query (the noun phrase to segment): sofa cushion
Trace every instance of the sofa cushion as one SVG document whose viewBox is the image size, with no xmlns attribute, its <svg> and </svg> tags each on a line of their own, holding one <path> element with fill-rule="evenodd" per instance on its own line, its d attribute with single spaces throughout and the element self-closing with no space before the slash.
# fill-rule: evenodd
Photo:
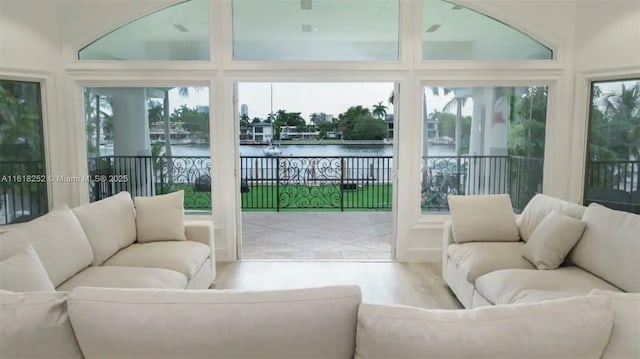
<svg viewBox="0 0 640 359">
<path fill-rule="evenodd" d="M 45 269 L 53 285 L 57 286 L 91 264 L 93 257 L 91 246 L 80 224 L 74 214 L 64 205 L 63 207 L 31 221 L 11 228 L 8 232 L 0 235 L 0 259 L 6 258 L 29 243 L 33 246 Z"/>
<path fill-rule="evenodd" d="M 514 213 L 513 213 L 510 195 L 502 195 L 448 196 L 448 201 L 452 219 L 452 229 L 454 236 L 454 241 L 458 243 L 477 241 L 519 241 L 519 236 Z"/>
<path fill-rule="evenodd" d="M 28 244 L 20 250 L 16 252 L 10 257 L 0 261 L 0 289 L 8 290 L 18 292 L 56 291 L 48 276 L 41 262 L 31 244 Z"/>
<path fill-rule="evenodd" d="M 539 223 L 553 210 L 557 210 L 566 215 L 577 219 L 581 219 L 586 207 L 573 203 L 549 196 L 541 194 L 537 194 L 529 201 L 518 218 L 517 223 L 520 236 L 524 241 L 528 241 L 533 232 Z"/>
<path fill-rule="evenodd" d="M 0 346 L 0 358 L 83 358 L 74 334 L 67 311 L 66 297 L 67 293 L 59 292 L 33 292 L 31 293 L 0 293 Z"/>
<path fill-rule="evenodd" d="M 640 293 L 618 293 L 596 289 L 589 294 L 596 297 L 598 295 L 608 297 L 612 302 L 614 314 L 614 321 L 611 336 L 608 344 L 601 359 L 617 359 L 640 358 Z"/>
<path fill-rule="evenodd" d="M 640 292 L 640 215 L 631 214 L 627 212 L 612 210 L 598 204 L 592 203 L 585 212 L 582 220 L 586 223 L 587 227 L 581 239 L 576 245 L 569 256 L 569 260 L 576 265 L 604 279 L 619 288 L 627 292 Z"/>
<path fill-rule="evenodd" d="M 201 243 L 190 241 L 160 241 L 162 242 L 139 243 L 135 243 L 128 247 L 121 250 L 103 264 L 107 266 L 147 267 L 154 268 L 163 268 L 173 270 L 183 274 L 190 280 L 205 262 L 209 257 L 211 252 L 210 247 Z"/>
<path fill-rule="evenodd" d="M 77 287 L 85 286 L 94 287 L 125 288 L 154 288 L 185 289 L 187 286 L 187 278 L 184 274 L 171 270 L 159 268 L 126 267 L 118 266 L 102 266 L 100 267 L 89 267 L 79 273 L 58 287 L 57 290 L 70 291 Z"/>
<path fill-rule="evenodd" d="M 355 359 L 384 358 L 505 358 L 600 358 L 609 338 L 613 317 L 610 301 L 602 297 L 581 297 L 531 304 L 485 307 L 469 310 L 430 310 L 409 307 L 361 304 L 358 314 L 358 323 Z"/>
<path fill-rule="evenodd" d="M 465 275 L 468 282 L 473 283 L 480 276 L 490 272 L 502 269 L 518 268 L 527 269 L 536 269 L 531 263 L 522 257 L 525 242 L 478 242 L 476 243 L 469 243 L 453 244 L 447 247 L 448 256 Z"/>
<path fill-rule="evenodd" d="M 540 223 L 535 229 L 524 248 L 523 256 L 537 267 L 537 269 L 549 270 L 558 268 L 563 262 L 565 258 L 581 237 L 585 228 L 585 223 L 579 220 L 563 214 L 556 210 L 552 210 Z"/>
<path fill-rule="evenodd" d="M 174 240 L 186 240 L 184 218 L 184 207 L 183 203 L 184 195 L 184 191 L 180 190 L 172 193 L 150 197 L 135 197 L 137 241 L 143 243 L 155 241 Z"/>
<path fill-rule="evenodd" d="M 80 223 L 88 239 L 92 249 L 94 257 L 91 265 L 100 265 L 119 250 L 135 242 L 136 238 L 136 233 L 135 216 L 133 204 L 130 194 L 125 191 L 111 197 L 75 208 L 72 210 Z"/>
<path fill-rule="evenodd" d="M 256 358 L 353 358 L 355 343 L 357 311 L 361 300 L 361 290 L 355 286 L 332 287 L 254 292 L 244 292 L 209 290 L 146 290 L 91 288 L 76 288 L 69 296 L 69 313 L 82 350 L 87 358 L 111 357 L 116 358 L 206 358 L 213 357 L 221 359 Z"/>
<path fill-rule="evenodd" d="M 551 299 L 557 297 L 582 296 L 586 295 L 595 288 L 607 290 L 618 291 L 615 287 L 601 279 L 577 267 L 571 266 L 548 271 L 513 269 L 500 270 L 486 274 L 477 278 L 475 283 L 478 291 L 487 299 L 495 304 L 510 304 L 518 302 L 533 301 L 530 297 L 544 299 Z M 538 294 L 539 291 L 552 293 Z"/>
</svg>

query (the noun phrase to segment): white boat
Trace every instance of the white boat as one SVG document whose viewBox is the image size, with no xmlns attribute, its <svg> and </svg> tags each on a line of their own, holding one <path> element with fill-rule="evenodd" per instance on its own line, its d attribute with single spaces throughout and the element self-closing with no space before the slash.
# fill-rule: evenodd
<svg viewBox="0 0 640 359">
<path fill-rule="evenodd" d="M 278 156 L 282 153 L 281 152 L 280 148 L 275 145 L 272 144 L 264 149 L 263 152 L 265 155 L 266 156 Z"/>
</svg>

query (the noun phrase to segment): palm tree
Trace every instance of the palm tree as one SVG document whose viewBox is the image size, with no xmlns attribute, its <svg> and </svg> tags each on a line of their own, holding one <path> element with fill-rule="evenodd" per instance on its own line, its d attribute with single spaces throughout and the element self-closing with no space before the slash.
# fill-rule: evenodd
<svg viewBox="0 0 640 359">
<path fill-rule="evenodd" d="M 85 119 L 87 134 L 87 145 L 88 151 L 93 153 L 98 156 L 100 155 L 100 142 L 101 132 L 107 120 L 111 123 L 111 117 L 110 113 L 112 112 L 111 102 L 111 98 L 93 93 L 90 88 L 85 88 L 84 94 L 85 102 Z M 95 147 L 93 146 L 91 138 L 95 134 Z"/>
<path fill-rule="evenodd" d="M 455 136 L 455 151 L 457 155 L 461 155 L 462 130 L 462 108 L 466 103 L 468 97 L 456 96 L 448 102 L 443 108 L 443 112 L 451 112 L 452 107 L 456 105 L 456 113 Z"/>
<path fill-rule="evenodd" d="M 239 120 L 241 129 L 243 127 L 248 127 L 250 124 L 250 119 L 248 115 L 246 114 L 242 114 Z"/>
<path fill-rule="evenodd" d="M 377 118 L 382 120 L 386 117 L 388 107 L 382 104 L 382 101 L 381 101 L 377 104 L 373 106 L 372 115 Z"/>
<path fill-rule="evenodd" d="M 165 157 L 172 157 L 170 134 L 170 116 L 169 95 L 169 91 L 174 88 L 163 88 L 164 95 L 163 102 L 164 135 L 165 141 Z M 181 97 L 189 97 L 189 87 L 178 87 L 178 92 Z M 194 87 L 195 91 L 199 91 L 203 88 L 199 87 Z"/>
<path fill-rule="evenodd" d="M 640 159 L 640 126 L 637 124 L 640 123 L 640 80 L 630 87 L 626 87 L 622 82 L 621 92 L 610 91 L 604 96 L 605 108 L 605 115 L 608 121 L 607 132 L 615 132 L 606 137 L 618 143 L 615 147 L 620 147 L 619 156 L 624 156 L 630 158 Z"/>
</svg>

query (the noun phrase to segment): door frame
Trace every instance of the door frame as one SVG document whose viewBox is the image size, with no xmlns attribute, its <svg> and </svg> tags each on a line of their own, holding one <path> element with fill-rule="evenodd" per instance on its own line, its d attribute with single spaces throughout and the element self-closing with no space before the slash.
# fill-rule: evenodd
<svg viewBox="0 0 640 359">
<path fill-rule="evenodd" d="M 406 74 L 400 75 L 396 72 L 380 72 L 377 77 L 369 73 L 362 75 L 345 74 L 332 71 L 330 76 L 336 74 L 327 80 L 327 74 L 312 73 L 299 75 L 293 75 L 289 72 L 275 74 L 268 72 L 258 75 L 254 73 L 238 74 L 229 77 L 227 87 L 230 91 L 232 100 L 228 107 L 231 109 L 234 133 L 234 146 L 233 150 L 235 167 L 234 172 L 235 215 L 236 221 L 235 226 L 236 238 L 233 248 L 235 252 L 235 260 L 242 260 L 242 208 L 240 186 L 241 178 L 240 157 L 239 123 L 238 84 L 244 82 L 265 83 L 320 83 L 324 82 L 335 83 L 363 83 L 370 82 L 374 83 L 389 82 L 394 84 L 394 125 L 392 152 L 392 192 L 391 255 L 390 261 L 397 261 L 398 243 L 397 239 L 398 195 L 399 148 L 399 121 L 401 109 L 399 91 L 401 84 L 407 82 Z"/>
</svg>

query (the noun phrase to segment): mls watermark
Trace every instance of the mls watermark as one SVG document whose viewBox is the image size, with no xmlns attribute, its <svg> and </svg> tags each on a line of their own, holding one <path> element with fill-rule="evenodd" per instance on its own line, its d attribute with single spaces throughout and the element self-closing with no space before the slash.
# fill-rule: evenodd
<svg viewBox="0 0 640 359">
<path fill-rule="evenodd" d="M 30 174 L 27 175 L 23 174 L 21 175 L 4 175 L 0 176 L 0 183 L 77 183 L 125 183 L 129 182 L 128 175 L 92 175 L 78 176 L 56 175 Z"/>
</svg>

